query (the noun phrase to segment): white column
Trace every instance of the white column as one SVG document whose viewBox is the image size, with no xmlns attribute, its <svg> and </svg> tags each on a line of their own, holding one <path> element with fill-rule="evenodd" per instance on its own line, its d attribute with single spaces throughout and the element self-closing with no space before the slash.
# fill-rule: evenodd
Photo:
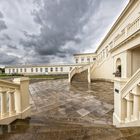
<svg viewBox="0 0 140 140">
<path fill-rule="evenodd" d="M 124 123 L 127 116 L 127 112 L 126 107 L 127 109 L 127 104 L 126 99 L 122 99 L 121 104 L 121 110 L 120 108 L 121 114 L 120 118 L 122 122 L 123 123 Z"/>
<path fill-rule="evenodd" d="M 130 121 L 131 120 L 131 116 L 133 113 L 133 101 L 131 100 L 127 100 L 127 120 Z"/>
<path fill-rule="evenodd" d="M 135 120 L 138 120 L 139 118 L 140 104 L 140 96 L 138 95 L 134 95 L 134 104 L 133 108 L 134 106 L 133 112 L 134 110 L 133 115 Z"/>
<path fill-rule="evenodd" d="M 29 94 L 30 96 L 29 91 L 29 78 L 25 77 L 21 77 L 23 78 L 18 78 L 14 79 L 14 83 L 20 84 L 20 88 L 15 91 L 16 92 L 15 97 L 15 105 L 16 113 L 20 113 L 22 114 L 20 119 L 25 119 L 26 117 L 30 117 L 31 110 L 30 109 L 30 103 L 29 98 L 30 100 Z"/>
<path fill-rule="evenodd" d="M 6 91 L 4 90 L 2 91 L 0 91 L 1 93 L 1 117 L 5 117 L 7 113 L 7 97 L 6 99 L 7 95 L 6 97 Z"/>
<path fill-rule="evenodd" d="M 15 104 L 14 91 L 10 91 L 8 92 L 9 96 L 9 115 L 13 115 L 15 112 Z"/>
<path fill-rule="evenodd" d="M 91 81 L 91 69 L 89 64 L 88 73 L 88 82 L 90 85 Z"/>
</svg>

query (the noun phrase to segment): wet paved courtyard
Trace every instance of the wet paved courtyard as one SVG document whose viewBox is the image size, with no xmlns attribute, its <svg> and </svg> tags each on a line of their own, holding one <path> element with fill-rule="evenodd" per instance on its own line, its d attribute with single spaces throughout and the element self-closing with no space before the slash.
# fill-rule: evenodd
<svg viewBox="0 0 140 140">
<path fill-rule="evenodd" d="M 96 93 L 97 91 L 92 90 L 92 86 L 90 87 L 89 85 L 81 83 L 79 84 L 73 85 L 69 85 L 66 80 L 57 80 L 55 81 L 45 81 L 37 83 L 32 84 L 30 85 L 32 108 L 32 115 L 36 115 L 42 113 L 45 118 L 49 118 L 54 120 L 58 120 L 62 122 L 73 123 L 79 123 L 85 125 L 91 125 L 96 123 L 107 124 L 112 124 L 112 119 L 108 116 L 107 118 L 106 114 L 108 114 L 111 110 L 112 112 L 113 106 L 112 101 L 108 102 L 105 102 L 102 98 L 102 100 L 96 95 L 99 93 Z M 107 83 L 104 85 L 100 85 L 104 87 L 100 88 L 100 92 L 102 92 L 102 94 L 108 94 L 109 98 L 112 98 L 109 100 L 112 100 L 113 95 L 112 90 L 113 92 L 112 85 L 113 84 Z M 105 86 L 108 86 L 108 91 L 104 90 Z M 94 83 L 94 86 L 98 86 L 96 84 L 99 86 L 100 83 Z"/>
<path fill-rule="evenodd" d="M 7 127 L 5 126 L 1 127 L 0 132 L 0 140 L 140 140 L 140 128 L 125 128 L 119 129 L 115 128 L 112 124 L 113 102 L 113 84 L 105 82 L 94 82 L 90 85 L 83 83 L 78 83 L 69 85 L 66 78 L 66 80 L 49 80 L 31 83 L 30 86 L 30 97 L 31 109 L 32 113 L 31 118 L 23 121 L 20 120 L 16 121 Z"/>
</svg>

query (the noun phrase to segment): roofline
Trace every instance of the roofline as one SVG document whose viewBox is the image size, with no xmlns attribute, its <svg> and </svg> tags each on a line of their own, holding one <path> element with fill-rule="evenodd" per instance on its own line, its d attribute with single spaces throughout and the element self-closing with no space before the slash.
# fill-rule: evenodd
<svg viewBox="0 0 140 140">
<path fill-rule="evenodd" d="M 82 55 L 96 55 L 96 53 L 80 53 L 76 54 L 73 54 L 73 56 Z"/>
<path fill-rule="evenodd" d="M 128 10 L 132 4 L 132 2 L 133 4 L 135 0 L 129 0 L 128 4 L 126 6 L 117 19 L 113 25 L 110 29 L 109 31 L 104 38 L 98 47 L 95 52 L 97 53 L 97 52 L 101 47 L 109 36 L 115 28 L 119 23 L 122 18 Z"/>
<path fill-rule="evenodd" d="M 35 65 L 8 65 L 4 67 L 7 68 L 23 68 L 36 67 L 55 67 L 68 66 L 78 66 L 76 65 L 80 66 L 85 64 L 59 64 L 61 65 L 57 64 L 56 65 L 54 64 L 45 64 L 47 65 L 44 64 L 40 65 L 42 64 L 38 65 L 37 64 Z"/>
</svg>

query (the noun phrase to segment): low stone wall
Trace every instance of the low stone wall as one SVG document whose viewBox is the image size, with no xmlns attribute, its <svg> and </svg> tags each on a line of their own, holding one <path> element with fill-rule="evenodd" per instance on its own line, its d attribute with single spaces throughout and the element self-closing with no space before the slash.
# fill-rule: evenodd
<svg viewBox="0 0 140 140">
<path fill-rule="evenodd" d="M 74 82 L 88 82 L 88 70 L 86 70 L 80 73 L 78 73 L 73 76 L 71 81 Z"/>
</svg>

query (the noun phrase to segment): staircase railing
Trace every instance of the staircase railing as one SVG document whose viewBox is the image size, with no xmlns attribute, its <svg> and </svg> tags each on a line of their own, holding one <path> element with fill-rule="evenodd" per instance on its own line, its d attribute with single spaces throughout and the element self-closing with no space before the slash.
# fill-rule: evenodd
<svg viewBox="0 0 140 140">
<path fill-rule="evenodd" d="M 8 124 L 17 119 L 25 119 L 26 117 L 30 117 L 30 112 L 29 95 L 29 79 L 24 77 L 25 78 L 15 78 L 13 82 L 2 80 L 0 80 L 0 114 L 0 125 L 7 124 Z"/>
<path fill-rule="evenodd" d="M 71 82 L 72 78 L 75 74 L 82 73 L 82 72 L 90 69 L 91 70 L 93 68 L 94 64 L 88 64 L 80 67 L 76 67 L 70 71 L 69 76 L 69 82 Z M 90 80 L 89 79 L 89 81 L 90 81 Z"/>
<path fill-rule="evenodd" d="M 137 85 L 138 84 L 140 83 L 140 69 L 138 69 L 135 74 L 131 77 L 125 85 L 121 90 L 122 98 L 124 98 L 128 93 L 129 95 L 129 92 L 133 90 Z"/>
<path fill-rule="evenodd" d="M 118 127 L 139 126 L 140 122 L 140 69 L 137 70 L 137 71 L 128 81 L 123 87 L 120 92 L 120 94 L 115 95 L 116 100 L 115 102 L 117 103 L 118 101 L 118 105 L 116 103 L 115 107 L 116 107 L 115 109 L 116 111 L 114 114 L 114 120 L 120 120 L 117 124 Z M 118 113 L 117 112 L 121 112 L 119 113 Z M 116 115 L 116 113 L 118 114 Z M 117 108 L 118 107 L 118 110 Z"/>
</svg>

